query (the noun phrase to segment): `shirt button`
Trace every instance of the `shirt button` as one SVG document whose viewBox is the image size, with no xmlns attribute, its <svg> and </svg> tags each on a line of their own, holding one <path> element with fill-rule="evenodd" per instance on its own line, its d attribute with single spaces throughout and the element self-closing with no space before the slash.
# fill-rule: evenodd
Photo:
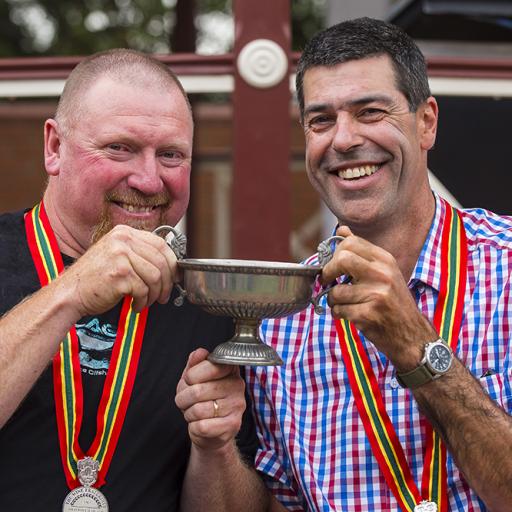
<svg viewBox="0 0 512 512">
<path fill-rule="evenodd" d="M 419 284 L 417 288 L 417 290 L 419 294 L 423 294 L 424 293 L 426 288 L 424 284 Z"/>
<path fill-rule="evenodd" d="M 390 387 L 393 389 L 397 389 L 399 386 L 399 384 L 396 378 L 393 377 L 390 381 Z"/>
</svg>

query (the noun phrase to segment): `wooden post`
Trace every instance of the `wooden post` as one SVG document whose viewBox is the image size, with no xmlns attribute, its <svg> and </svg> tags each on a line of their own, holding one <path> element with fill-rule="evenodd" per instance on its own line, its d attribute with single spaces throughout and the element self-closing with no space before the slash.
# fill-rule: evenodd
<svg viewBox="0 0 512 512">
<path fill-rule="evenodd" d="M 289 261 L 289 244 L 291 224 L 290 189 L 290 118 L 289 113 L 290 91 L 289 83 L 290 39 L 290 0 L 234 0 L 235 32 L 235 88 L 233 97 L 234 115 L 234 128 L 232 208 L 232 253 L 235 258 Z M 274 85 L 264 87 L 248 83 L 246 73 L 237 64 L 241 53 L 248 43 L 261 39 L 270 41 L 245 52 L 245 69 L 252 67 L 253 83 L 270 79 L 282 62 L 274 44 L 279 46 L 284 54 L 286 68 L 282 78 Z"/>
</svg>

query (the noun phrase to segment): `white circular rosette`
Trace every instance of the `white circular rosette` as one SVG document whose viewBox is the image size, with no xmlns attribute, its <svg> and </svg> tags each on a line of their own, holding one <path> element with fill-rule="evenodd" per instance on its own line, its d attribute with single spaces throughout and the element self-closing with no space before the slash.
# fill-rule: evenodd
<svg viewBox="0 0 512 512">
<path fill-rule="evenodd" d="M 245 45 L 239 54 L 237 61 L 237 68 L 239 73 L 246 82 L 251 85 L 258 88 L 268 88 L 277 85 L 287 75 L 288 69 L 288 59 L 282 47 L 272 40 L 266 39 L 258 39 L 252 41 Z"/>
</svg>

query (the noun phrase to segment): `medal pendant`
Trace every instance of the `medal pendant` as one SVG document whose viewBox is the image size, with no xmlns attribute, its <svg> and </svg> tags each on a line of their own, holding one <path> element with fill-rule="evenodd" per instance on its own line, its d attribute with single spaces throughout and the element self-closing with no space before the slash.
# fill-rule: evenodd
<svg viewBox="0 0 512 512">
<path fill-rule="evenodd" d="M 437 512 L 438 509 L 436 504 L 434 502 L 430 502 L 430 501 L 425 500 L 415 506 L 414 511 L 415 512 Z"/>
<path fill-rule="evenodd" d="M 78 478 L 82 486 L 74 489 L 66 496 L 63 505 L 62 512 L 109 512 L 108 503 L 105 497 L 99 490 L 92 487 L 97 479 L 99 464 L 96 460 L 90 457 L 87 457 L 77 462 L 78 474 Z"/>
<path fill-rule="evenodd" d="M 108 512 L 109 509 L 107 501 L 104 495 L 98 490 L 92 487 L 82 486 L 71 491 L 66 497 L 63 504 L 62 512 Z"/>
</svg>

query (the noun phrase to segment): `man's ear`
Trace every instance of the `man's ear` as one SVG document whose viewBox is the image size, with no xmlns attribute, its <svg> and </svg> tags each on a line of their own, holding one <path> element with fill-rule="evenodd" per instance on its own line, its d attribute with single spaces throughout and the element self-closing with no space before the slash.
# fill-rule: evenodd
<svg viewBox="0 0 512 512">
<path fill-rule="evenodd" d="M 53 119 L 47 119 L 44 125 L 44 156 L 45 168 L 48 175 L 55 176 L 59 174 L 60 168 L 60 155 L 61 145 L 58 123 Z"/>
<path fill-rule="evenodd" d="M 428 151 L 434 146 L 437 131 L 438 111 L 438 106 L 435 98 L 431 96 L 423 104 L 418 107 L 417 115 L 418 117 L 418 126 L 421 148 Z"/>
</svg>

